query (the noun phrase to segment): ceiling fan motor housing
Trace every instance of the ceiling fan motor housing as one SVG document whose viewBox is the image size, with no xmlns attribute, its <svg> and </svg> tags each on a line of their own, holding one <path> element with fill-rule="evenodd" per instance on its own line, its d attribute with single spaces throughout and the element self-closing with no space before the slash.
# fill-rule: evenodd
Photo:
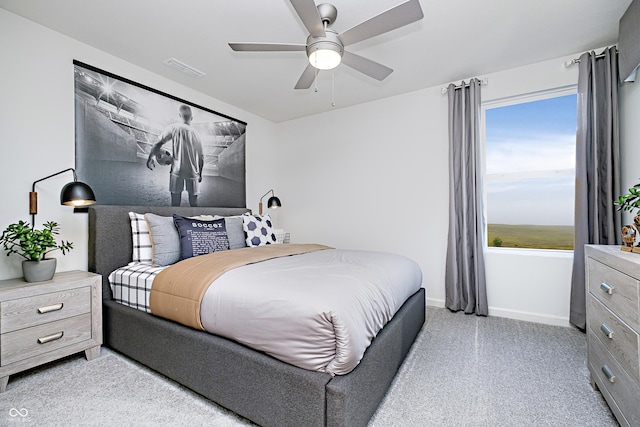
<svg viewBox="0 0 640 427">
<path fill-rule="evenodd" d="M 317 6 L 318 11 L 321 18 L 322 22 L 329 26 L 333 24 L 337 18 L 337 10 L 335 6 L 328 3 L 324 3 Z"/>
</svg>

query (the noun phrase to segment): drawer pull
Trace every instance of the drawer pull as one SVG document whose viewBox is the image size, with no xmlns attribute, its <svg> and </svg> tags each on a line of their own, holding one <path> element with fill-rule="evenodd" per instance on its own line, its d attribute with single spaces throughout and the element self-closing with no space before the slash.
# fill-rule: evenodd
<svg viewBox="0 0 640 427">
<path fill-rule="evenodd" d="M 612 295 L 615 288 L 603 282 L 602 284 L 601 282 L 600 288 L 605 292 L 610 295 Z"/>
<path fill-rule="evenodd" d="M 601 331 L 610 339 L 613 339 L 613 332 L 604 322 L 600 327 Z"/>
<path fill-rule="evenodd" d="M 38 308 L 37 311 L 39 314 L 43 314 L 55 311 L 60 311 L 63 307 L 63 303 L 59 303 L 57 304 L 51 305 L 43 307 Z"/>
<path fill-rule="evenodd" d="M 601 369 L 602 369 L 602 371 L 605 375 L 610 383 L 614 383 L 616 379 L 615 375 L 613 373 L 610 368 L 606 365 L 603 365 Z"/>
<path fill-rule="evenodd" d="M 40 344 L 44 344 L 53 341 L 57 340 L 63 337 L 63 331 L 60 331 L 60 332 L 43 337 L 39 338 L 38 338 L 37 342 Z"/>
</svg>

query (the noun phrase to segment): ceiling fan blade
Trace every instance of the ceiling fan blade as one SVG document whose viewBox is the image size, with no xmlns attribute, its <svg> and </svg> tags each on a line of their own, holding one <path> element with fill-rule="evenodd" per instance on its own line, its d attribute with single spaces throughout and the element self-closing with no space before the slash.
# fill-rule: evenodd
<svg viewBox="0 0 640 427">
<path fill-rule="evenodd" d="M 305 70 L 304 70 L 295 87 L 295 89 L 306 89 L 310 88 L 314 81 L 316 76 L 316 69 L 310 64 L 308 64 Z"/>
<path fill-rule="evenodd" d="M 229 43 L 230 48 L 235 51 L 306 51 L 306 45 L 302 44 L 295 44 L 273 43 Z"/>
<path fill-rule="evenodd" d="M 420 5 L 419 0 L 409 0 L 351 28 L 347 30 L 339 35 L 345 46 L 376 36 L 401 27 L 422 19 L 424 15 Z"/>
<path fill-rule="evenodd" d="M 326 34 L 324 30 L 324 26 L 316 5 L 313 0 L 290 0 L 291 3 L 304 25 L 312 36 L 317 37 L 325 37 Z"/>
<path fill-rule="evenodd" d="M 377 80 L 382 81 L 392 73 L 394 70 L 376 62 L 355 54 L 345 51 L 342 57 L 342 63 L 360 72 Z"/>
</svg>

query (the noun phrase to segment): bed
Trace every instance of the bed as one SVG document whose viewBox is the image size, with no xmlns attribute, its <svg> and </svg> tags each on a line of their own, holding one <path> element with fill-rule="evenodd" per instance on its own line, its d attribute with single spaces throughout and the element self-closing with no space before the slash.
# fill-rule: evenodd
<svg viewBox="0 0 640 427">
<path fill-rule="evenodd" d="M 422 287 L 409 298 L 373 340 L 355 369 L 344 376 L 302 369 L 228 339 L 179 324 L 118 303 L 113 299 L 107 277 L 113 271 L 131 261 L 132 244 L 129 211 L 169 216 L 174 213 L 185 216 L 206 214 L 226 216 L 246 213 L 248 209 L 236 208 L 211 208 L 116 206 L 101 205 L 89 207 L 89 270 L 103 276 L 103 327 L 105 345 L 143 364 L 259 425 L 270 426 L 365 426 L 377 408 L 421 328 L 425 317 L 425 293 Z"/>
</svg>

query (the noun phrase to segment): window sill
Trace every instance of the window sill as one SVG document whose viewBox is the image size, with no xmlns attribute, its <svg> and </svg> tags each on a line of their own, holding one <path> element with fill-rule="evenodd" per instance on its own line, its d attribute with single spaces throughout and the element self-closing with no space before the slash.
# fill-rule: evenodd
<svg viewBox="0 0 640 427">
<path fill-rule="evenodd" d="M 508 248 L 486 247 L 485 250 L 485 254 L 496 254 L 507 255 L 528 256 L 541 257 L 562 258 L 573 258 L 574 254 L 573 250 L 538 249 L 520 248 Z"/>
</svg>

